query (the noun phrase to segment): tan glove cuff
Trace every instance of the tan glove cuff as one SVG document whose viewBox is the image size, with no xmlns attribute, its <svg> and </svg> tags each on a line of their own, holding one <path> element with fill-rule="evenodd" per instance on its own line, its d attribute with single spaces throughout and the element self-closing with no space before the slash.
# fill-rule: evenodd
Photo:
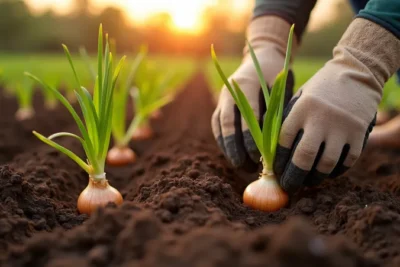
<svg viewBox="0 0 400 267">
<path fill-rule="evenodd" d="M 400 68 L 400 40 L 390 32 L 377 24 L 362 18 L 356 18 L 350 25 L 334 50 L 334 57 L 335 59 L 342 56 L 350 56 L 354 58 L 350 67 L 365 71 L 364 69 L 360 69 L 361 63 L 372 73 L 380 87 L 383 87 L 384 83 Z"/>
<path fill-rule="evenodd" d="M 285 57 L 288 37 L 291 25 L 285 20 L 277 16 L 269 15 L 258 17 L 252 20 L 247 30 L 247 38 L 250 43 L 255 50 L 265 47 L 272 47 L 274 48 Z M 296 51 L 298 46 L 298 42 L 295 34 L 293 38 L 292 49 L 292 58 Z M 246 45 L 243 52 L 245 57 L 249 52 L 247 44 Z"/>
</svg>

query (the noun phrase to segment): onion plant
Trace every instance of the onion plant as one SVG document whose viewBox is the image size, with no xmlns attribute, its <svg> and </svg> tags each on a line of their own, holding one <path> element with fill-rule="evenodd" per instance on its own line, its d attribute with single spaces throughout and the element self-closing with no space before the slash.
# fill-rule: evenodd
<svg viewBox="0 0 400 267">
<path fill-rule="evenodd" d="M 111 134 L 113 103 L 113 91 L 123 64 L 125 57 L 121 58 L 115 69 L 113 65 L 113 55 L 109 50 L 108 38 L 107 34 L 104 54 L 102 26 L 100 24 L 98 39 L 97 73 L 95 86 L 93 92 L 93 97 L 81 84 L 69 51 L 67 47 L 63 45 L 64 50 L 73 72 L 76 84 L 76 88 L 75 94 L 80 106 L 84 122 L 66 98 L 53 87 L 31 74 L 27 73 L 26 75 L 38 82 L 45 88 L 53 92 L 61 103 L 65 106 L 72 116 L 79 129 L 81 136 L 72 133 L 64 132 L 56 133 L 48 137 L 46 137 L 33 130 L 34 135 L 42 141 L 58 150 L 68 156 L 80 166 L 89 176 L 89 183 L 85 190 L 79 196 L 77 205 L 80 212 L 90 214 L 95 208 L 105 205 L 110 202 L 121 204 L 123 200 L 121 194 L 114 188 L 110 186 L 106 178 L 105 167 L 106 157 L 110 141 Z M 60 137 L 71 137 L 76 139 L 81 143 L 87 159 L 84 160 L 70 150 L 55 142 L 54 139 Z"/>
<path fill-rule="evenodd" d="M 266 82 L 263 76 L 258 60 L 250 43 L 248 43 L 249 49 L 260 83 L 267 108 L 267 111 L 264 118 L 262 128 L 261 128 L 253 111 L 246 97 L 235 80 L 232 80 L 232 86 L 226 77 L 219 64 L 213 46 L 211 50 L 213 61 L 218 72 L 233 98 L 242 116 L 246 122 L 257 147 L 261 155 L 261 160 L 263 167 L 262 171 L 258 180 L 250 184 L 245 190 L 243 197 L 244 203 L 253 208 L 265 211 L 275 211 L 285 206 L 288 201 L 288 196 L 280 187 L 273 169 L 273 165 L 281 127 L 286 84 L 289 68 L 293 35 L 294 25 L 292 25 L 288 39 L 284 68 L 276 78 L 270 94 Z"/>
<path fill-rule="evenodd" d="M 34 85 L 32 81 L 30 79 L 24 78 L 23 77 L 22 82 L 20 82 L 16 83 L 13 87 L 14 87 L 14 92 L 17 99 L 18 105 L 19 106 L 17 111 L 15 115 L 16 119 L 21 121 L 29 119 L 33 117 L 35 113 L 33 106 Z"/>
<path fill-rule="evenodd" d="M 56 108 L 58 104 L 58 100 L 56 96 L 53 91 L 49 90 L 42 90 L 44 97 L 44 104 L 47 110 L 53 110 Z M 59 78 L 57 75 L 53 74 L 49 75 L 47 75 L 46 79 L 45 79 L 47 83 L 48 84 L 53 88 L 58 89 L 59 87 Z"/>
<path fill-rule="evenodd" d="M 138 81 L 137 85 L 132 88 L 130 92 L 134 102 L 135 114 L 143 113 L 143 110 L 151 106 L 157 106 L 157 108 L 153 109 L 151 113 L 143 117 L 141 121 L 134 131 L 132 137 L 133 140 L 144 140 L 152 138 L 154 134 L 150 124 L 150 118 L 156 118 L 160 116 L 160 109 L 165 105 L 172 101 L 174 97 L 174 93 L 169 88 L 174 76 L 171 71 L 161 76 L 155 69 L 150 66 L 146 66 L 147 68 L 145 72 L 146 75 L 140 75 L 147 80 Z M 149 77 L 154 77 L 151 79 L 147 78 Z"/>
<path fill-rule="evenodd" d="M 132 163 L 136 160 L 136 156 L 132 149 L 129 146 L 129 142 L 133 134 L 143 122 L 148 118 L 150 114 L 170 101 L 170 98 L 166 98 L 156 99 L 152 102 L 147 102 L 137 108 L 134 117 L 130 122 L 129 126 L 126 125 L 127 104 L 130 90 L 137 72 L 147 53 L 147 48 L 143 46 L 140 50 L 132 64 L 129 72 L 124 82 L 119 83 L 114 91 L 114 105 L 112 129 L 112 133 L 114 141 L 114 147 L 108 152 L 107 161 L 108 164 L 118 166 Z"/>
</svg>

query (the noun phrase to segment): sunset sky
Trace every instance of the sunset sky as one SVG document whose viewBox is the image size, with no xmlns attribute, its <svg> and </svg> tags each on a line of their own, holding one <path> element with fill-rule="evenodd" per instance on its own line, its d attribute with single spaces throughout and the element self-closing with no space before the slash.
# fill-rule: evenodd
<svg viewBox="0 0 400 267">
<path fill-rule="evenodd" d="M 177 30 L 197 32 L 201 30 L 203 23 L 201 15 L 205 8 L 211 7 L 215 5 L 218 0 L 91 0 L 92 10 L 96 12 L 109 5 L 119 6 L 125 11 L 128 18 L 137 23 L 145 23 L 148 18 L 157 13 L 162 12 L 166 12 L 170 14 L 172 18 L 174 26 Z M 317 5 L 313 13 L 308 30 L 316 30 L 335 18 L 336 14 L 332 14 L 330 7 L 334 2 L 342 0 L 319 0 Z M 36 12 L 42 12 L 50 8 L 58 13 L 63 14 L 70 12 L 73 7 L 73 0 L 27 0 L 28 5 Z M 234 15 L 251 12 L 254 5 L 254 1 L 242 0 L 228 0 L 226 9 L 230 8 Z"/>
</svg>

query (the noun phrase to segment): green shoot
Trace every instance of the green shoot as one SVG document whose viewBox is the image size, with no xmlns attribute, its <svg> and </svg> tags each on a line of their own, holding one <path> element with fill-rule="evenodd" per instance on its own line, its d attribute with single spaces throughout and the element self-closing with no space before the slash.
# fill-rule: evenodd
<svg viewBox="0 0 400 267">
<path fill-rule="evenodd" d="M 126 119 L 126 114 L 129 92 L 133 85 L 139 69 L 147 55 L 147 47 L 143 45 L 132 63 L 129 71 L 125 77 L 120 79 L 120 82 L 117 84 L 113 93 L 113 102 L 112 135 L 114 140 L 115 146 L 120 148 L 127 147 L 132 135 L 141 124 L 146 121 L 150 114 L 157 109 L 158 109 L 167 103 L 167 99 L 158 100 L 154 98 L 152 102 L 148 101 L 142 105 L 140 109 L 137 109 L 134 117 L 127 128 Z M 90 72 L 93 70 L 90 63 L 90 58 L 88 57 L 85 49 L 81 47 L 81 56 Z M 116 42 L 112 38 L 110 41 L 110 50 L 114 55 L 116 52 Z M 158 94 L 157 88 L 150 92 L 154 95 Z M 148 79 L 149 75 L 145 77 Z"/>
<path fill-rule="evenodd" d="M 126 111 L 129 93 L 130 90 L 133 84 L 134 79 L 139 68 L 147 54 L 147 47 L 142 46 L 139 52 L 136 57 L 132 63 L 131 67 L 125 81 L 120 84 L 116 89 L 113 96 L 114 100 L 114 107 L 112 128 L 112 132 L 115 144 L 118 147 L 126 147 L 131 139 L 132 134 L 141 122 L 143 118 L 147 116 L 147 113 L 140 113 L 136 114 L 134 118 L 131 122 L 127 130 L 126 123 Z"/>
<path fill-rule="evenodd" d="M 152 107 L 152 112 L 157 110 L 161 108 L 173 100 L 174 96 L 174 92 L 170 89 L 173 82 L 176 77 L 173 72 L 168 72 L 162 75 L 160 73 L 153 65 L 147 64 L 143 74 L 141 77 L 146 79 L 138 79 L 136 87 L 132 88 L 131 95 L 133 98 L 135 110 L 135 114 L 143 114 L 146 109 Z M 149 123 L 149 118 L 151 114 L 146 114 L 148 115 L 143 117 L 140 127 L 147 127 Z M 147 77 L 153 77 L 152 79 L 148 79 Z"/>
<path fill-rule="evenodd" d="M 29 80 L 25 79 L 23 79 L 22 85 L 21 83 L 17 83 L 15 89 L 15 93 L 17 98 L 18 104 L 20 109 L 32 109 L 32 103 L 34 91 L 33 83 Z"/>
<path fill-rule="evenodd" d="M 163 84 L 154 84 L 154 82 L 148 81 L 150 82 L 143 83 L 141 87 L 134 87 L 130 92 L 134 103 L 135 111 L 135 118 L 137 118 L 137 121 L 133 121 L 137 124 L 133 124 L 128 128 L 127 137 L 133 137 L 137 139 L 146 139 L 152 135 L 152 131 L 149 125 L 150 116 L 153 112 L 158 110 L 172 101 L 174 98 L 172 94 L 164 95 L 153 95 L 153 92 L 159 91 Z M 139 131 L 143 130 L 148 133 L 136 133 L 134 131 Z M 135 134 L 139 135 L 135 137 Z"/>
<path fill-rule="evenodd" d="M 56 108 L 58 104 L 58 100 L 55 94 L 50 90 L 42 90 L 44 97 L 44 103 L 46 108 L 52 110 Z M 56 89 L 58 89 L 59 85 L 59 79 L 56 75 L 52 74 L 51 75 L 47 75 L 46 82 L 52 87 Z"/>
<path fill-rule="evenodd" d="M 268 90 L 267 84 L 262 74 L 261 68 L 254 51 L 249 42 L 248 44 L 250 53 L 257 73 L 267 106 L 267 111 L 265 115 L 262 129 L 247 99 L 237 83 L 233 80 L 231 85 L 221 68 L 215 53 L 213 46 L 212 45 L 211 52 L 213 61 L 218 72 L 224 83 L 228 89 L 248 126 L 249 130 L 262 157 L 262 161 L 265 169 L 268 172 L 273 173 L 272 167 L 275 159 L 276 148 L 279 140 L 279 135 L 282 121 L 283 107 L 286 84 L 289 68 L 289 63 L 291 56 L 291 51 L 293 36 L 294 25 L 292 25 L 289 35 L 286 55 L 284 69 L 280 72 L 276 78 L 270 94 Z"/>
<path fill-rule="evenodd" d="M 86 88 L 80 85 L 80 81 L 67 46 L 63 45 L 64 51 L 74 75 L 77 90 L 75 92 L 77 98 L 80 106 L 84 121 L 80 118 L 78 114 L 66 98 L 53 87 L 31 74 L 26 73 L 26 75 L 43 86 L 47 90 L 52 91 L 60 102 L 66 107 L 74 119 L 79 129 L 81 136 L 69 133 L 57 133 L 47 138 L 39 133 L 33 132 L 40 140 L 65 154 L 73 160 L 94 179 L 103 180 L 105 179 L 104 173 L 105 161 L 110 141 L 112 120 L 113 103 L 112 98 L 114 88 L 124 61 L 125 57 L 121 59 L 115 68 L 112 63 L 113 55 L 109 51 L 108 37 L 106 34 L 105 50 L 104 45 L 102 26 L 100 24 L 98 39 L 98 71 L 96 81 L 96 85 L 93 92 L 93 98 Z M 80 141 L 86 155 L 86 160 L 83 160 L 74 153 L 66 148 L 56 143 L 53 139 L 63 136 L 72 137 Z"/>
<path fill-rule="evenodd" d="M 3 69 L 0 69 L 0 87 L 3 87 L 3 95 L 8 98 L 14 98 L 16 94 L 15 91 L 15 82 L 16 78 L 14 77 L 7 77 L 5 74 Z"/>
<path fill-rule="evenodd" d="M 108 164 L 114 166 L 121 166 L 135 162 L 136 156 L 133 150 L 128 145 L 134 134 L 141 130 L 142 123 L 156 110 L 160 108 L 170 101 L 170 98 L 151 99 L 151 101 L 136 103 L 136 110 L 134 118 L 130 122 L 129 126 L 126 125 L 126 112 L 129 93 L 132 87 L 138 71 L 147 53 L 147 47 L 142 46 L 134 61 L 132 63 L 130 70 L 127 74 L 126 79 L 122 83 L 117 85 L 113 95 L 114 107 L 113 115 L 112 132 L 114 140 L 114 147 L 108 152 L 107 161 Z M 158 88 L 155 88 L 154 91 L 148 91 L 146 95 L 147 97 L 150 93 L 154 93 Z M 116 51 L 116 45 L 114 41 L 113 48 Z M 135 99 L 143 99 L 143 95 L 140 96 Z M 147 76 L 146 79 L 147 79 L 154 76 Z"/>
<path fill-rule="evenodd" d="M 23 120 L 31 118 L 34 114 L 33 102 L 34 88 L 32 81 L 28 79 L 24 78 L 21 84 L 20 82 L 16 84 L 15 85 L 15 90 L 14 92 L 17 99 L 18 105 L 19 107 L 16 114 L 16 118 L 19 120 Z"/>
</svg>

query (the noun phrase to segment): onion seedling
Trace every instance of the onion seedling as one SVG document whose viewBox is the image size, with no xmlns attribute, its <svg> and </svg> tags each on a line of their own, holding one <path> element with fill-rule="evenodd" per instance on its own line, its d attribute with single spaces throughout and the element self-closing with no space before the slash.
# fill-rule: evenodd
<svg viewBox="0 0 400 267">
<path fill-rule="evenodd" d="M 135 116 L 131 121 L 128 127 L 126 127 L 126 108 L 130 89 L 136 74 L 147 53 L 147 47 L 142 47 L 132 64 L 125 82 L 120 85 L 118 85 L 114 91 L 114 105 L 112 129 L 112 133 L 114 141 L 114 147 L 108 152 L 107 159 L 107 163 L 111 165 L 118 166 L 124 165 L 132 163 L 136 160 L 136 156 L 133 150 L 129 146 L 129 142 L 133 134 L 138 128 L 144 120 L 146 120 L 153 111 L 161 107 L 171 100 L 168 98 L 161 98 L 151 103 L 147 103 L 136 110 Z"/>
<path fill-rule="evenodd" d="M 19 83 L 15 84 L 14 90 L 17 100 L 19 107 L 15 115 L 16 119 L 20 121 L 21 121 L 29 119 L 33 117 L 35 113 L 32 102 L 33 102 L 34 88 L 33 83 L 30 79 L 24 78 L 22 82 L 23 83 Z"/>
<path fill-rule="evenodd" d="M 77 206 L 80 213 L 84 213 L 91 214 L 97 207 L 104 206 L 110 202 L 117 204 L 121 204 L 123 200 L 121 194 L 114 188 L 110 186 L 106 178 L 105 167 L 106 157 L 110 141 L 112 120 L 113 102 L 113 91 L 123 64 L 125 57 L 122 58 L 114 69 L 113 64 L 113 55 L 109 50 L 108 37 L 106 34 L 106 42 L 104 56 L 103 60 L 103 34 L 102 27 L 100 24 L 98 39 L 98 53 L 97 74 L 95 86 L 93 92 L 93 96 L 81 85 L 69 51 L 67 47 L 63 45 L 64 51 L 72 69 L 77 86 L 76 97 L 80 106 L 84 121 L 82 121 L 78 114 L 65 97 L 54 88 L 31 74 L 27 73 L 26 75 L 38 82 L 47 90 L 53 91 L 57 98 L 68 110 L 74 119 L 79 129 L 81 136 L 71 133 L 64 132 L 56 133 L 47 138 L 33 130 L 35 136 L 45 143 L 51 146 L 68 156 L 80 166 L 89 176 L 89 181 L 88 185 L 80 195 L 78 199 Z M 72 137 L 80 141 L 87 159 L 86 162 L 68 149 L 53 141 L 56 137 Z"/>
<path fill-rule="evenodd" d="M 46 109 L 50 110 L 54 110 L 57 106 L 58 104 L 58 100 L 55 94 L 50 90 L 42 90 L 44 97 L 44 104 Z M 58 77 L 56 75 L 52 74 L 47 76 L 46 81 L 50 86 L 56 89 L 58 89 L 59 83 Z"/>
<path fill-rule="evenodd" d="M 278 210 L 286 205 L 288 201 L 288 194 L 282 190 L 277 181 L 276 175 L 273 170 L 273 165 L 275 158 L 276 148 L 278 144 L 283 112 L 285 91 L 290 62 L 294 25 L 292 25 L 289 34 L 284 68 L 276 78 L 270 94 L 268 90 L 267 84 L 264 78 L 258 61 L 253 49 L 248 42 L 249 49 L 260 83 L 267 107 L 267 111 L 264 117 L 262 130 L 251 107 L 246 97 L 235 80 L 232 80 L 233 87 L 226 77 L 218 62 L 213 46 L 211 50 L 213 60 L 217 70 L 233 98 L 242 116 L 246 122 L 257 147 L 261 155 L 261 160 L 263 167 L 262 171 L 258 180 L 248 185 L 244 192 L 243 199 L 244 203 L 252 208 L 264 211 L 274 211 Z"/>
<path fill-rule="evenodd" d="M 151 113 L 146 116 L 143 116 L 142 120 L 138 126 L 133 133 L 132 138 L 134 140 L 146 140 L 152 138 L 154 134 L 152 128 L 151 128 L 149 119 L 152 117 L 161 116 L 161 108 L 173 100 L 174 96 L 172 92 L 167 92 L 173 77 L 172 73 L 167 73 L 164 77 L 160 77 L 155 79 L 148 79 L 149 77 L 153 77 L 157 75 L 152 71 L 143 76 L 147 77 L 147 80 L 140 81 L 138 86 L 131 88 L 131 95 L 134 101 L 135 114 L 141 114 L 145 110 L 152 106 L 157 105 L 158 107 L 152 110 Z"/>
</svg>

